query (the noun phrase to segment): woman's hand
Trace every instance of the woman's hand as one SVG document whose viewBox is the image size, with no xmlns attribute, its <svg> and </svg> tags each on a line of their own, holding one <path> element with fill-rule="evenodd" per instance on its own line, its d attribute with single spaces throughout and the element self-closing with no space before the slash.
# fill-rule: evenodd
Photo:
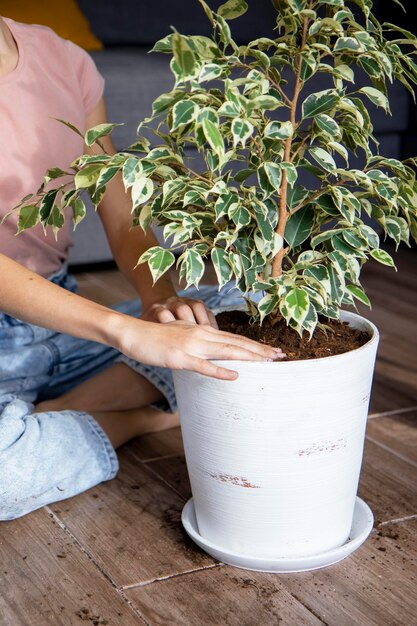
<svg viewBox="0 0 417 626">
<path fill-rule="evenodd" d="M 112 346 L 130 357 L 148 364 L 176 369 L 186 369 L 224 380 L 233 380 L 237 378 L 237 372 L 217 366 L 207 359 L 227 359 L 257 361 L 275 360 L 284 357 L 282 351 L 239 336 L 217 330 L 208 325 L 179 321 L 163 324 L 141 320 L 117 312 L 65 290 L 22 266 L 0 253 L 0 270 L 2 277 L 0 284 L 0 310 L 23 321 Z"/>
<path fill-rule="evenodd" d="M 207 307 L 203 301 L 184 297 L 173 296 L 163 300 L 156 302 L 145 308 L 144 312 L 141 317 L 142 320 L 153 322 L 166 323 L 172 322 L 176 320 L 180 320 L 203 325 L 210 325 L 217 330 L 218 326 L 214 315 L 211 310 Z"/>
<path fill-rule="evenodd" d="M 280 349 L 272 348 L 241 336 L 216 330 L 210 326 L 182 321 L 169 322 L 165 324 L 154 323 L 123 316 L 118 333 L 120 340 L 115 347 L 126 355 L 136 360 L 152 365 L 156 365 L 173 369 L 186 369 L 219 379 L 228 380 L 235 380 L 238 376 L 237 372 L 214 364 L 209 359 L 255 361 L 271 361 L 280 359 L 285 356 Z"/>
</svg>

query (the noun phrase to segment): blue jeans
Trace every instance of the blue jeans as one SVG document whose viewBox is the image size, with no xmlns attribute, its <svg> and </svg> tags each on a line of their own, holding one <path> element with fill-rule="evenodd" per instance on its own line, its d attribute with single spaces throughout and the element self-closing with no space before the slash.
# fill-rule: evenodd
<svg viewBox="0 0 417 626">
<path fill-rule="evenodd" d="M 19 517 L 47 504 L 74 496 L 101 482 L 114 478 L 118 470 L 117 455 L 105 432 L 92 416 L 85 412 L 70 410 L 51 412 L 33 413 L 34 403 L 57 397 L 117 362 L 122 362 L 146 378 L 161 391 L 165 399 L 157 404 L 164 410 L 176 411 L 176 402 L 171 370 L 142 364 L 126 357 L 113 348 L 27 324 L 0 312 L 0 520 L 9 520 Z M 197 290 L 188 290 L 186 295 L 204 300 L 210 308 L 232 305 L 242 300 L 240 292 L 227 286 L 220 293 L 215 286 L 205 286 Z M 76 280 L 63 269 L 49 279 L 64 288 L 76 292 Z M 115 309 L 134 316 L 140 315 L 140 301 L 131 301 L 117 305 Z"/>
</svg>

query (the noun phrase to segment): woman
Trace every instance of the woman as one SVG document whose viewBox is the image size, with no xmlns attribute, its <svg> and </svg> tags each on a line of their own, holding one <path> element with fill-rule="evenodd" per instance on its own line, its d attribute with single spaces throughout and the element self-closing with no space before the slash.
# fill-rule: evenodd
<svg viewBox="0 0 417 626">
<path fill-rule="evenodd" d="M 138 321 L 139 305 L 131 302 L 111 310 L 75 295 L 75 280 L 67 274 L 65 264 L 71 242 L 68 226 L 57 238 L 37 227 L 16 237 L 16 217 L 7 218 L 0 231 L 0 519 L 14 519 L 48 503 L 70 497 L 100 482 L 114 477 L 118 468 L 115 448 L 139 434 L 168 428 L 179 424 L 170 369 L 190 369 L 226 380 L 233 380 L 238 374 L 210 363 L 209 358 L 260 360 L 280 358 L 282 353 L 244 338 L 219 332 L 209 306 L 225 301 L 225 297 L 207 288 L 204 302 L 178 297 L 168 277 L 160 280 L 154 288 L 146 265 L 132 270 L 140 253 L 156 243 L 154 237 L 130 226 L 130 202 L 119 177 L 110 182 L 99 210 L 116 262 L 138 292 L 142 305 L 142 318 Z M 83 130 L 106 121 L 102 79 L 90 57 L 83 50 L 44 27 L 20 24 L 0 17 L 0 115 L 3 143 L 0 152 L 0 219 L 27 194 L 38 188 L 47 169 L 56 165 L 64 170 L 85 149 L 81 139 L 55 120 L 63 118 Z M 110 140 L 104 140 L 107 153 L 115 152 Z"/>
</svg>

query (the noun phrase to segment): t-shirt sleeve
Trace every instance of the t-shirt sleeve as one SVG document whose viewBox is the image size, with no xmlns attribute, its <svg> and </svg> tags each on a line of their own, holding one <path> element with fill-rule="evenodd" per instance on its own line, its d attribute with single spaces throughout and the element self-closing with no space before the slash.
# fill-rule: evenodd
<svg viewBox="0 0 417 626">
<path fill-rule="evenodd" d="M 67 39 L 66 43 L 71 64 L 75 71 L 77 80 L 80 88 L 86 116 L 96 107 L 103 95 L 105 80 L 99 72 L 92 57 L 84 50 L 72 42 Z"/>
</svg>

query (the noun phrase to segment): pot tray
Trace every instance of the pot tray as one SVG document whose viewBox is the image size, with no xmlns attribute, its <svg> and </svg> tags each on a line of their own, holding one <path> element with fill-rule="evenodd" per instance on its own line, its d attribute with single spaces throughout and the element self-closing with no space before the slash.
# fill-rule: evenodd
<svg viewBox="0 0 417 626">
<path fill-rule="evenodd" d="M 289 573 L 313 570 L 331 565 L 345 558 L 356 550 L 366 539 L 372 530 L 374 521 L 372 512 L 368 505 L 361 499 L 357 497 L 355 505 L 351 531 L 348 540 L 341 546 L 313 556 L 290 558 L 272 558 L 248 556 L 231 552 L 218 546 L 203 538 L 199 533 L 192 497 L 185 505 L 182 512 L 182 523 L 185 530 L 192 540 L 211 556 L 220 561 L 233 566 L 250 570 L 272 573 Z"/>
</svg>

